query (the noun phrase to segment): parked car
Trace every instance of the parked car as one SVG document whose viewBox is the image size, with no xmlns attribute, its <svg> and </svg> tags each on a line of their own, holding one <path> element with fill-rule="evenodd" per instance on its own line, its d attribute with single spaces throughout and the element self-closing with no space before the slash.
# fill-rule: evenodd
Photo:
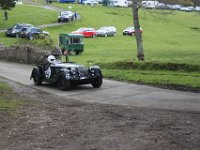
<svg viewBox="0 0 200 150">
<path fill-rule="evenodd" d="M 95 0 L 86 0 L 82 2 L 84 5 L 97 5 L 99 3 Z"/>
<path fill-rule="evenodd" d="M 130 35 L 131 36 L 135 34 L 135 28 L 132 26 L 129 27 L 124 30 L 123 31 L 123 35 Z M 143 29 L 141 27 L 140 30 L 141 34 L 143 31 Z"/>
<path fill-rule="evenodd" d="M 96 31 L 96 35 L 99 36 L 105 36 L 103 37 L 111 36 L 115 36 L 116 34 L 117 29 L 115 27 L 111 26 L 104 26 L 100 28 Z"/>
<path fill-rule="evenodd" d="M 77 63 L 71 62 L 62 63 L 62 62 L 58 60 L 52 55 L 49 56 L 44 58 L 40 64 L 34 67 L 31 74 L 30 79 L 33 79 L 35 85 L 40 86 L 38 85 L 42 85 L 42 82 L 46 82 L 52 84 L 57 84 L 58 88 L 61 90 L 68 90 L 73 85 L 87 84 L 91 84 L 94 88 L 98 88 L 101 87 L 102 83 L 102 76 L 101 69 L 97 66 L 93 65 L 95 66 L 86 67 Z"/>
<path fill-rule="evenodd" d="M 85 37 L 94 37 L 92 38 L 96 37 L 96 30 L 93 28 L 79 28 L 78 30 L 71 32 L 77 34 L 81 34 Z"/>
<path fill-rule="evenodd" d="M 6 35 L 9 36 L 15 37 L 19 37 L 19 32 L 23 29 L 21 28 L 28 27 L 33 27 L 33 25 L 31 24 L 26 24 L 24 23 L 20 24 L 22 23 L 18 23 L 14 25 L 6 30 Z"/>
<path fill-rule="evenodd" d="M 59 13 L 58 18 L 58 22 L 65 22 L 66 20 L 66 22 L 70 21 L 74 19 L 74 12 L 70 11 L 63 11 Z"/>
<path fill-rule="evenodd" d="M 28 40 L 32 40 L 36 38 L 44 38 L 49 35 L 49 32 L 41 30 L 41 29 L 34 27 L 27 27 L 29 28 L 25 27 L 24 27 L 19 34 L 20 37 L 30 39 Z"/>
<path fill-rule="evenodd" d="M 181 7 L 180 9 L 181 11 L 190 12 L 194 10 L 194 8 L 192 7 Z"/>
<path fill-rule="evenodd" d="M 12 2 L 16 4 L 14 5 L 23 5 L 23 2 L 16 0 Z"/>
</svg>

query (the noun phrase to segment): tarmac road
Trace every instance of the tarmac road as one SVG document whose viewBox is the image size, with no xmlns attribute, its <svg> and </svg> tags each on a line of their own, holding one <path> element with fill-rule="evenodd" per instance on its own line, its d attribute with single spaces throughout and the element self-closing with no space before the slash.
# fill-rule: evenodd
<svg viewBox="0 0 200 150">
<path fill-rule="evenodd" d="M 24 64 L 0 61 L 0 76 L 16 82 L 22 83 L 22 84 L 48 92 L 53 93 L 56 95 L 82 101 L 94 103 L 98 103 L 129 106 L 134 106 L 156 108 L 161 108 L 173 110 L 181 110 L 200 111 L 200 93 L 185 92 L 179 91 L 170 90 L 158 88 L 142 85 L 133 84 L 122 82 L 108 80 L 104 79 L 102 87 L 98 89 L 94 88 L 90 85 L 82 85 L 77 87 L 73 87 L 70 91 L 61 91 L 56 87 L 45 84 L 39 87 L 34 85 L 32 80 L 30 80 L 30 76 L 33 66 Z"/>
</svg>

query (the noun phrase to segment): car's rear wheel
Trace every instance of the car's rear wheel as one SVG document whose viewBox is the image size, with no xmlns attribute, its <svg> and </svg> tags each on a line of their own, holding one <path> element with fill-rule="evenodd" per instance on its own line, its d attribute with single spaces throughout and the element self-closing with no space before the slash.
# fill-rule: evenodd
<svg viewBox="0 0 200 150">
<path fill-rule="evenodd" d="M 91 83 L 94 88 L 99 88 L 102 84 L 102 76 L 101 76 L 96 79 L 94 79 L 96 80 Z"/>
<path fill-rule="evenodd" d="M 76 51 L 76 55 L 79 55 L 80 52 Z"/>
<path fill-rule="evenodd" d="M 57 78 L 57 85 L 60 90 L 68 90 L 71 86 L 71 81 L 66 79 L 65 76 L 65 74 L 64 73 L 60 73 Z"/>
<path fill-rule="evenodd" d="M 36 73 L 33 75 L 33 80 L 35 85 L 38 86 L 42 85 L 42 80 L 40 76 Z"/>
</svg>

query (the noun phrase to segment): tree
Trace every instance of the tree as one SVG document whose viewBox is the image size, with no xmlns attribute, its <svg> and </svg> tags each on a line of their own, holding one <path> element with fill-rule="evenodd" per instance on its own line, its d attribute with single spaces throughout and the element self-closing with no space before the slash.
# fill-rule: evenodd
<svg viewBox="0 0 200 150">
<path fill-rule="evenodd" d="M 200 6 L 200 0 L 192 0 L 192 1 L 194 5 L 194 9 L 196 6 Z"/>
<path fill-rule="evenodd" d="M 137 46 L 137 56 L 139 61 L 144 61 L 144 55 L 143 48 L 142 39 L 142 35 L 140 31 L 140 26 L 138 13 L 140 5 L 140 2 L 137 0 L 132 0 L 132 6 L 133 22 L 135 30 L 135 35 Z"/>
<path fill-rule="evenodd" d="M 10 8 L 15 7 L 15 0 L 0 0 L 0 5 L 2 9 L 7 10 L 12 9 Z"/>
<path fill-rule="evenodd" d="M 6 11 L 4 12 L 5 20 L 9 19 L 8 18 L 8 15 L 7 10 L 12 9 L 10 8 L 15 7 L 15 0 L 0 0 L 0 8 L 1 8 Z"/>
</svg>

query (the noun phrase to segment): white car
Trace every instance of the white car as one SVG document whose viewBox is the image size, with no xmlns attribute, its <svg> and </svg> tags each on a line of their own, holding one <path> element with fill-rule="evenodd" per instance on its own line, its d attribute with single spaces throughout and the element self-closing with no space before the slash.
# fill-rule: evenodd
<svg viewBox="0 0 200 150">
<path fill-rule="evenodd" d="M 91 6 L 96 5 L 99 3 L 95 0 L 86 0 L 82 2 L 84 5 L 93 5 Z"/>
<path fill-rule="evenodd" d="M 193 11 L 193 7 L 181 7 L 180 10 L 182 11 L 189 12 Z"/>
</svg>

